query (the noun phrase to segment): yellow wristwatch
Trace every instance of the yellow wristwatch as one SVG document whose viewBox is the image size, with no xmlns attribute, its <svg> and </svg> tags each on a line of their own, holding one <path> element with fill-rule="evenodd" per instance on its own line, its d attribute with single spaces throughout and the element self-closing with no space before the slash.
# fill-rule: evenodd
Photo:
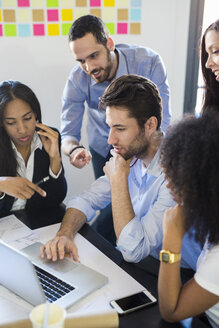
<svg viewBox="0 0 219 328">
<path fill-rule="evenodd" d="M 171 253 L 170 251 L 166 250 L 161 250 L 160 253 L 160 261 L 163 262 L 171 264 L 176 262 L 180 261 L 181 257 L 181 256 L 180 252 L 179 254 Z"/>
</svg>

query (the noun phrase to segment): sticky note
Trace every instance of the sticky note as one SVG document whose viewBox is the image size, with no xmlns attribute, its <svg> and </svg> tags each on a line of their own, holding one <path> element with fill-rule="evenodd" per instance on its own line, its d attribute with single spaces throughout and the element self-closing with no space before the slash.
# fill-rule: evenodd
<svg viewBox="0 0 219 328">
<path fill-rule="evenodd" d="M 141 7 L 141 0 L 131 0 L 131 7 Z"/>
<path fill-rule="evenodd" d="M 76 7 L 86 7 L 87 5 L 87 0 L 76 0 L 75 3 Z"/>
<path fill-rule="evenodd" d="M 133 21 L 141 21 L 141 10 L 139 9 L 135 9 L 131 8 L 130 15 L 130 20 Z"/>
<path fill-rule="evenodd" d="M 90 7 L 100 7 L 101 5 L 101 0 L 90 0 Z"/>
<path fill-rule="evenodd" d="M 63 23 L 62 26 L 62 35 L 68 35 L 69 34 L 69 30 L 70 30 L 72 24 L 70 23 Z"/>
<path fill-rule="evenodd" d="M 4 32 L 5 36 L 16 36 L 17 33 L 16 26 L 15 24 L 5 24 L 4 27 Z"/>
<path fill-rule="evenodd" d="M 115 23 L 105 23 L 106 26 L 110 34 L 115 34 Z"/>
<path fill-rule="evenodd" d="M 59 3 L 58 0 L 46 0 L 47 4 L 48 9 L 49 8 L 54 7 L 58 7 Z"/>
<path fill-rule="evenodd" d="M 0 25 L 0 36 L 3 36 L 3 32 L 2 25 Z"/>
<path fill-rule="evenodd" d="M 114 7 L 115 5 L 115 0 L 104 0 L 104 6 L 107 7 Z"/>
<path fill-rule="evenodd" d="M 52 10 L 54 9 L 50 9 L 48 10 L 47 11 L 47 20 L 50 21 L 58 21 L 59 17 L 58 19 L 58 10 L 56 9 Z"/>
<path fill-rule="evenodd" d="M 80 17 L 88 14 L 88 8 L 75 8 L 75 19 L 79 18 Z"/>
<path fill-rule="evenodd" d="M 127 34 L 128 30 L 128 24 L 126 23 L 118 23 L 117 26 L 117 33 L 120 34 Z"/>
<path fill-rule="evenodd" d="M 60 0 L 60 4 L 61 8 L 72 8 L 73 6 L 73 1 L 71 0 Z"/>
<path fill-rule="evenodd" d="M 48 35 L 51 36 L 58 36 L 59 34 L 59 24 L 48 24 Z"/>
<path fill-rule="evenodd" d="M 24 9 L 18 8 L 17 11 L 17 22 L 30 22 L 31 16 L 31 14 L 30 9 Z"/>
<path fill-rule="evenodd" d="M 73 21 L 73 10 L 71 9 L 62 9 L 61 12 L 61 17 L 62 21 Z"/>
<path fill-rule="evenodd" d="M 33 24 L 33 32 L 34 36 L 44 36 L 45 34 L 45 28 L 44 24 Z"/>
<path fill-rule="evenodd" d="M 97 8 L 90 8 L 90 14 L 96 16 L 100 18 L 102 18 L 101 9 Z"/>
<path fill-rule="evenodd" d="M 117 17 L 118 21 L 128 21 L 128 9 L 118 9 L 117 12 Z"/>
<path fill-rule="evenodd" d="M 141 24 L 139 23 L 130 23 L 130 34 L 141 34 Z"/>
<path fill-rule="evenodd" d="M 17 1 L 15 0 L 2 0 L 2 7 L 7 7 L 5 8 L 13 7 L 13 8 L 17 6 Z"/>
<path fill-rule="evenodd" d="M 129 8 L 129 0 L 117 0 L 117 8 Z"/>
<path fill-rule="evenodd" d="M 30 24 L 18 24 L 18 35 L 21 37 L 27 37 L 31 36 L 31 31 Z"/>
<path fill-rule="evenodd" d="M 18 7 L 29 7 L 30 5 L 30 0 L 17 0 L 17 3 Z"/>
<path fill-rule="evenodd" d="M 0 23 L 2 21 L 2 17 L 1 10 L 0 8 Z"/>
<path fill-rule="evenodd" d="M 43 8 L 44 6 L 44 0 L 31 0 L 31 7 L 34 8 Z"/>
<path fill-rule="evenodd" d="M 114 8 L 103 8 L 102 11 L 103 17 L 103 21 L 106 22 L 110 22 L 115 21 L 116 15 L 116 9 Z"/>
<path fill-rule="evenodd" d="M 43 22 L 44 20 L 44 10 L 42 9 L 33 9 L 32 12 L 32 18 L 33 22 Z"/>
<path fill-rule="evenodd" d="M 12 10 L 8 9 L 10 10 L 5 9 L 4 11 L 3 9 L 3 18 L 4 22 L 15 22 L 15 10 Z"/>
</svg>

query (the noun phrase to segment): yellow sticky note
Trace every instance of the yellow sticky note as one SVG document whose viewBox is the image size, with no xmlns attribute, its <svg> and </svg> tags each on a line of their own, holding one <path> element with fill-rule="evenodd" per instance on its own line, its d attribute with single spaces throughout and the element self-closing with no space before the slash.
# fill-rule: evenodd
<svg viewBox="0 0 219 328">
<path fill-rule="evenodd" d="M 48 24 L 48 35 L 51 36 L 58 36 L 59 34 L 59 24 Z"/>
<path fill-rule="evenodd" d="M 62 9 L 61 12 L 61 17 L 62 21 L 73 21 L 73 10 L 71 9 Z"/>
<path fill-rule="evenodd" d="M 102 13 L 103 11 L 103 21 L 106 22 L 115 21 L 116 16 L 116 12 L 115 8 L 103 8 Z"/>
<path fill-rule="evenodd" d="M 115 0 L 104 0 L 104 6 L 107 7 L 114 7 L 115 5 Z"/>
<path fill-rule="evenodd" d="M 6 7 L 7 8 L 12 7 L 16 7 L 17 3 L 17 1 L 15 0 L 4 0 L 0 1 L 2 2 L 2 8 Z"/>
<path fill-rule="evenodd" d="M 23 9 L 18 8 L 20 9 L 17 9 L 17 22 L 21 23 L 22 21 L 22 23 L 25 22 L 30 22 L 31 19 L 30 18 L 31 15 L 29 14 L 31 14 L 30 9 L 26 9 L 22 8 Z"/>
<path fill-rule="evenodd" d="M 44 8 L 44 0 L 31 0 L 30 4 L 31 6 L 31 8 Z"/>
<path fill-rule="evenodd" d="M 72 8 L 73 6 L 73 1 L 71 0 L 60 0 L 60 4 L 61 8 Z"/>
<path fill-rule="evenodd" d="M 79 8 L 75 8 L 75 19 L 79 18 L 80 17 L 88 14 L 88 8 L 81 8 L 77 7 Z"/>
<path fill-rule="evenodd" d="M 117 0 L 117 8 L 129 8 L 129 0 Z"/>
<path fill-rule="evenodd" d="M 0 23 L 2 20 L 1 9 L 0 10 Z"/>
</svg>

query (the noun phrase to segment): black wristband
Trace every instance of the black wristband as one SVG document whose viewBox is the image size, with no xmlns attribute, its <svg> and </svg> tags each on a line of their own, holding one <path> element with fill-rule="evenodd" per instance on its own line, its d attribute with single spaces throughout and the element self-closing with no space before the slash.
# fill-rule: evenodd
<svg viewBox="0 0 219 328">
<path fill-rule="evenodd" d="M 77 145 L 79 146 L 74 147 L 69 154 L 70 157 L 71 155 L 74 151 L 75 150 L 81 148 L 85 149 L 85 147 L 81 145 Z"/>
</svg>

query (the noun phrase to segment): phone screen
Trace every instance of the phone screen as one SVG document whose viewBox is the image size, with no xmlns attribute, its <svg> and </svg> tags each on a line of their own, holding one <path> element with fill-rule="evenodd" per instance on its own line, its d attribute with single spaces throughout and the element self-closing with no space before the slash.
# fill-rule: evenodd
<svg viewBox="0 0 219 328">
<path fill-rule="evenodd" d="M 152 302 L 150 298 L 143 292 L 140 293 L 116 300 L 116 303 L 120 306 L 123 311 L 126 311 L 134 308 L 140 306 L 147 304 Z"/>
</svg>

